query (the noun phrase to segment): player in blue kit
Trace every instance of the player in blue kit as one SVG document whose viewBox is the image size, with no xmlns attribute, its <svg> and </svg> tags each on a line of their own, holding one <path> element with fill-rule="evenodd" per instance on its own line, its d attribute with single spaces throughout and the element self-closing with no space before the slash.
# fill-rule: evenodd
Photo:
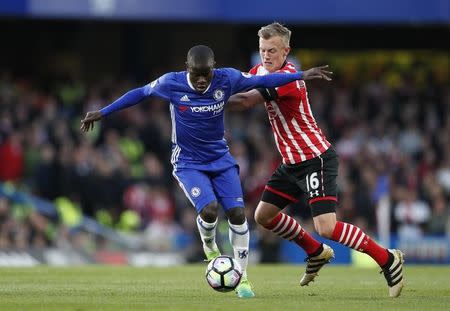
<svg viewBox="0 0 450 311">
<path fill-rule="evenodd" d="M 241 282 L 236 291 L 239 297 L 244 298 L 255 297 L 251 285 L 247 278 L 246 269 L 248 261 L 249 241 L 249 230 L 243 208 L 244 204 L 237 163 L 230 153 L 224 137 L 224 107 L 229 97 L 233 94 L 258 87 L 274 88 L 296 80 L 321 78 L 326 79 L 330 73 L 323 67 L 312 68 L 306 71 L 289 74 L 280 73 L 263 76 L 253 76 L 231 68 L 214 69 L 214 52 L 207 46 L 199 45 L 190 49 L 187 55 L 187 71 L 168 73 L 142 87 L 131 90 L 101 110 L 89 112 L 81 122 L 81 131 L 88 131 L 93 128 L 95 122 L 115 111 L 134 105 L 149 96 L 156 96 L 169 101 L 172 124 L 172 156 L 173 174 L 186 196 L 198 212 L 197 223 L 207 261 L 221 255 L 215 240 L 219 203 L 222 207 L 228 219 L 230 241 L 234 251 L 234 257 L 242 267 L 243 275 Z"/>
</svg>

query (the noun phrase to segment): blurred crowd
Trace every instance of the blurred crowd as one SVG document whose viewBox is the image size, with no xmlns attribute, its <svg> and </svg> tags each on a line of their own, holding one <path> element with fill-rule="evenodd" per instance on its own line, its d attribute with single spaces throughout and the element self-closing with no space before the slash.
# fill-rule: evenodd
<svg viewBox="0 0 450 311">
<path fill-rule="evenodd" d="M 22 190 L 54 202 L 68 202 L 103 225 L 126 232 L 140 232 L 146 249 L 165 251 L 198 243 L 195 222 L 195 211 L 173 178 L 170 163 L 171 120 L 167 103 L 153 98 L 109 117 L 97 124 L 93 132 L 84 135 L 79 129 L 81 119 L 85 112 L 99 109 L 130 89 L 144 84 L 134 81 L 109 78 L 91 83 L 75 78 L 41 81 L 36 77 L 15 76 L 4 73 L 0 78 L 0 182 L 7 182 Z M 448 70 L 443 74 L 424 63 L 413 63 L 400 69 L 386 59 L 368 73 L 367 63 L 357 64 L 350 72 L 337 68 L 333 83 L 313 82 L 308 84 L 310 103 L 316 119 L 340 156 L 339 179 L 339 218 L 354 223 L 373 235 L 377 233 L 377 207 L 381 199 L 387 198 L 390 206 L 390 230 L 403 238 L 414 239 L 427 235 L 450 235 L 450 90 Z M 255 225 L 253 215 L 266 181 L 280 162 L 264 107 L 263 105 L 244 112 L 226 112 L 226 136 L 233 154 L 239 163 L 246 204 L 246 213 L 254 232 L 253 238 L 262 250 L 274 248 L 279 242 L 276 237 Z M 18 213 L 11 200 L 0 198 L 0 248 L 51 245 L 48 221 L 37 219 L 34 212 Z M 289 207 L 289 212 L 298 217 L 305 228 L 313 230 L 309 208 L 302 199 L 298 204 Z"/>
</svg>

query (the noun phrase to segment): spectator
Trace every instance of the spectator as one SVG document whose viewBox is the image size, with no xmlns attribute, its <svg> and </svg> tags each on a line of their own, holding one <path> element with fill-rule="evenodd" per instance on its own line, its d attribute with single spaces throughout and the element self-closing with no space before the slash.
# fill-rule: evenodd
<svg viewBox="0 0 450 311">
<path fill-rule="evenodd" d="M 394 210 L 395 220 L 399 223 L 398 228 L 398 233 L 400 238 L 408 239 L 409 240 L 418 239 L 422 237 L 424 233 L 424 227 L 430 218 L 431 211 L 429 205 L 425 202 L 418 199 L 416 191 L 412 190 L 403 189 L 403 199 L 396 205 Z"/>
</svg>

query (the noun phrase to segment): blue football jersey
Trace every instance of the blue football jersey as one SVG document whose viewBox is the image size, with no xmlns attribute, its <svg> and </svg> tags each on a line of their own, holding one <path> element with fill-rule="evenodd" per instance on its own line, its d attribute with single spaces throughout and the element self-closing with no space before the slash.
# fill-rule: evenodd
<svg viewBox="0 0 450 311">
<path fill-rule="evenodd" d="M 146 96 L 155 95 L 169 100 L 172 123 L 172 136 L 173 152 L 171 162 L 181 167 L 199 168 L 213 163 L 218 160 L 226 166 L 235 164 L 234 159 L 229 154 L 229 149 L 224 138 L 224 108 L 231 95 L 259 86 L 262 83 L 253 76 L 231 68 L 214 69 L 213 79 L 205 92 L 200 93 L 191 85 L 187 71 L 168 73 L 146 86 Z"/>
</svg>

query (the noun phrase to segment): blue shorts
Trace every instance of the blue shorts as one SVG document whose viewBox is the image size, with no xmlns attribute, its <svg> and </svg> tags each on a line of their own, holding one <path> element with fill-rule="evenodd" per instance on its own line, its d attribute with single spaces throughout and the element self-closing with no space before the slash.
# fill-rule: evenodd
<svg viewBox="0 0 450 311">
<path fill-rule="evenodd" d="M 187 197 L 199 213 L 209 204 L 217 200 L 225 211 L 237 207 L 244 207 L 243 194 L 240 181 L 238 166 L 235 165 L 220 171 L 205 171 L 188 168 L 174 169 L 173 174 Z"/>
</svg>

